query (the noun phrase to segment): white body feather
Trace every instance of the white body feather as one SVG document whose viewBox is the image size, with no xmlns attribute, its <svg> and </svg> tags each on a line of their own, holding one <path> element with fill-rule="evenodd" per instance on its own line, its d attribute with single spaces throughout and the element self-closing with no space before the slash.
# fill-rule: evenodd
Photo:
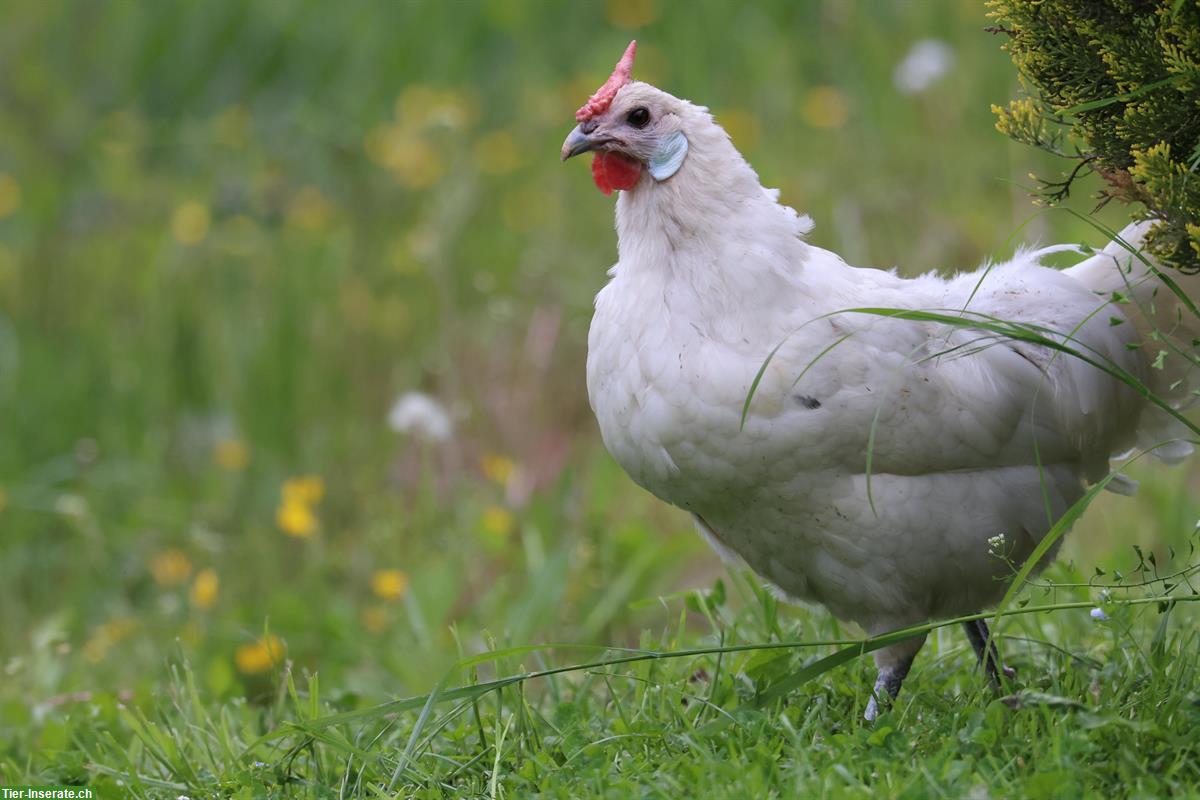
<svg viewBox="0 0 1200 800">
<path fill-rule="evenodd" d="M 690 146 L 685 166 L 669 181 L 655 184 L 649 174 L 617 200 L 619 261 L 596 300 L 587 367 L 589 396 L 608 450 L 635 481 L 659 497 L 695 514 L 702 532 L 724 556 L 736 555 L 788 597 L 819 603 L 875 632 L 935 617 L 974 612 L 997 600 L 1011 569 L 990 552 L 989 539 L 1003 533 L 1008 557 L 1021 561 L 1090 483 L 1107 474 L 1109 458 L 1167 430 L 1168 416 L 1145 414 L 1146 403 L 1123 383 L 1078 359 L 1044 348 L 943 324 L 837 312 L 863 306 L 981 313 L 1058 330 L 1072 345 L 1149 382 L 1152 371 L 1135 324 L 1113 324 L 1127 306 L 1099 307 L 1134 275 L 1139 300 L 1151 298 L 1143 269 L 1116 245 L 1066 272 L 1042 267 L 1035 253 L 949 280 L 930 274 L 913 279 L 847 265 L 840 257 L 803 241 L 812 223 L 776 201 L 703 108 L 684 103 L 681 115 Z M 744 421 L 742 407 L 766 361 Z M 1189 445 L 1163 451 L 1180 458 Z M 1173 389 L 1181 401 L 1190 386 Z"/>
</svg>

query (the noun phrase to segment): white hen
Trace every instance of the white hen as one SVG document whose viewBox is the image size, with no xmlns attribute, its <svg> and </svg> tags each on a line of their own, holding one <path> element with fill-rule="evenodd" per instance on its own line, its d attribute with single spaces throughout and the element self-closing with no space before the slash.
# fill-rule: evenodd
<svg viewBox="0 0 1200 800">
<path fill-rule="evenodd" d="M 594 150 L 596 183 L 602 190 L 623 189 L 615 206 L 620 258 L 596 301 L 587 366 L 588 393 L 607 448 L 637 484 L 695 516 L 698 529 L 723 556 L 739 558 L 788 598 L 817 602 L 874 634 L 935 618 L 974 613 L 999 600 L 1012 569 L 992 551 L 1002 533 L 1004 556 L 1017 563 L 1027 557 L 1064 511 L 1109 471 L 1109 459 L 1136 446 L 1158 445 L 1180 434 L 1176 419 L 1097 366 L 1055 350 L 974 328 L 844 311 L 862 307 L 933 310 L 976 321 L 989 317 L 1021 323 L 1147 384 L 1175 407 L 1191 397 L 1196 382 L 1172 366 L 1191 359 L 1174 356 L 1151 368 L 1164 339 L 1136 348 L 1152 327 L 1172 328 L 1190 357 L 1195 322 L 1145 265 L 1117 243 L 1063 272 L 1040 265 L 1043 250 L 949 280 L 930 274 L 913 279 L 848 265 L 837 255 L 804 242 L 812 222 L 777 202 L 778 192 L 766 190 L 707 110 L 630 78 L 633 44 L 610 80 L 576 115 L 580 123 L 564 143 L 563 158 Z M 896 693 L 923 640 L 917 638 L 875 652 L 880 674 L 867 716 Z M 999 665 L 983 624 L 971 624 L 967 633 L 993 680 Z M 1183 459 L 1192 446 L 1179 440 L 1153 451 L 1167 460 Z M 1131 226 L 1121 236 L 1136 245 L 1142 230 Z M 1134 482 L 1120 479 L 1111 485 L 1131 492 Z M 1114 291 L 1134 302 L 1112 305 Z"/>
</svg>

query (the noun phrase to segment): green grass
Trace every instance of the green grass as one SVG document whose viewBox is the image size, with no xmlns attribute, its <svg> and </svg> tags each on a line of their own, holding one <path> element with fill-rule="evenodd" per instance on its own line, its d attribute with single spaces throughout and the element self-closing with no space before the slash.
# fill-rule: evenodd
<svg viewBox="0 0 1200 800">
<path fill-rule="evenodd" d="M 1011 67 L 978 8 L 962 3 L 654 3 L 640 28 L 625 27 L 646 3 L 345 3 L 336 11 L 308 2 L 63 3 L 7 2 L 0 11 L 0 671 L 0 785 L 85 783 L 118 796 L 614 796 L 1184 796 L 1197 793 L 1196 604 L 1120 606 L 1083 587 L 1034 588 L 1017 597 L 996 632 L 1019 677 L 1003 703 L 983 683 L 957 627 L 934 632 L 896 708 L 872 727 L 859 720 L 873 676 L 869 657 L 817 663 L 860 635 L 818 610 L 779 607 L 746 575 L 725 573 L 682 516 L 636 489 L 602 450 L 587 406 L 581 365 L 591 301 L 616 253 L 610 209 L 581 166 L 557 161 L 574 110 L 636 33 L 640 75 L 713 108 L 769 185 L 818 222 L 812 239 L 857 263 L 954 270 L 1031 240 L 1103 242 L 1088 217 L 1034 210 L 1022 185 L 1058 167 L 996 134 L 988 108 L 1016 92 Z M 1136 465 L 1137 498 L 1100 497 L 1073 532 L 1049 581 L 1135 583 L 1197 561 L 1195 472 Z M 932 35 L 955 48 L 956 69 L 923 95 L 894 90 L 890 71 L 914 41 Z M 430 393 L 454 413 L 454 436 L 432 444 L 387 429 L 392 400 L 410 389 Z M 319 476 L 322 496 L 289 501 L 289 480 Z M 710 651 L 581 668 L 631 654 Z M 1148 598 L 1169 590 L 1155 581 L 1111 596 Z M 468 686 L 559 668 L 485 693 Z M 1110 205 L 1099 219 L 1119 230 L 1126 212 Z M 844 106 L 840 128 L 828 124 L 831 95 Z"/>
<path fill-rule="evenodd" d="M 42 730 L 44 756 L 57 755 L 54 781 L 88 776 L 99 789 L 144 794 L 348 796 L 702 796 L 960 797 L 1193 796 L 1199 772 L 1194 727 L 1200 720 L 1193 593 L 1170 605 L 1138 592 L 1115 591 L 1103 604 L 1109 619 L 1095 622 L 1087 612 L 1089 592 L 1067 588 L 1034 590 L 1058 610 L 1026 609 L 1006 618 L 1001 644 L 1020 675 L 1010 694 L 998 699 L 971 667 L 973 657 L 956 627 L 937 630 L 897 706 L 870 725 L 859 717 L 872 678 L 862 658 L 829 672 L 820 663 L 834 641 L 847 635 L 821 614 L 799 619 L 786 614 L 751 581 L 730 577 L 731 587 L 664 600 L 678 614 L 676 624 L 643 636 L 638 648 L 590 654 L 580 663 L 547 668 L 580 647 L 504 647 L 465 660 L 427 695 L 359 709 L 357 700 L 321 693 L 317 676 L 287 664 L 274 675 L 263 697 L 216 706 L 206 697 L 191 666 L 173 657 L 164 695 L 146 709 L 121 707 L 110 695 L 88 699 L 88 711 Z M 1053 576 L 1060 584 L 1083 581 L 1060 565 Z M 697 620 L 707 635 L 690 630 Z"/>
</svg>

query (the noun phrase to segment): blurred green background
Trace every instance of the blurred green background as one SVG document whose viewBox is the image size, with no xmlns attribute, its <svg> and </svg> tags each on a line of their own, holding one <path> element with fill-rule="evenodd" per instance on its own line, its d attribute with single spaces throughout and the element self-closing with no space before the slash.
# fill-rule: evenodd
<svg viewBox="0 0 1200 800">
<path fill-rule="evenodd" d="M 335 693 L 372 699 L 425 691 L 460 654 L 498 642 L 577 641 L 624 645 L 678 617 L 655 596 L 710 584 L 723 570 L 680 516 L 632 486 L 604 453 L 587 406 L 582 365 L 591 302 L 615 256 L 611 201 L 594 190 L 584 159 L 561 165 L 557 153 L 578 105 L 605 78 L 630 37 L 640 39 L 635 75 L 711 108 L 765 182 L 817 223 L 811 239 L 858 264 L 953 271 L 1034 241 L 1100 241 L 1087 223 L 1030 205 L 1028 173 L 1058 174 L 1059 165 L 996 134 L 989 106 L 1017 93 L 1013 70 L 979 3 L 842 0 L 740 4 L 725 0 L 584 2 L 118 2 L 9 0 L 0 4 L 0 716 L 9 733 L 92 691 L 149 697 L 177 656 L 186 657 L 215 697 L 256 696 L 285 655 Z M 1097 504 L 1066 553 L 1086 566 L 1121 559 L 1132 541 L 1161 549 L 1190 533 L 1198 512 L 1189 472 L 1143 471 L 1140 496 Z M 918 41 L 936 39 L 942 70 L 918 87 L 895 72 Z M 1093 204 L 1082 185 L 1072 206 L 1087 213 Z M 1127 210 L 1109 207 L 1102 219 L 1119 227 Z"/>
</svg>

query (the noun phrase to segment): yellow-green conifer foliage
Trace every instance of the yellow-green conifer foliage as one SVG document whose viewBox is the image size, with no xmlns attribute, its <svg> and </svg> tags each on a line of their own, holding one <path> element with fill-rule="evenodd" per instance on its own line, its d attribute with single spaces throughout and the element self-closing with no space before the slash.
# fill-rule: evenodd
<svg viewBox="0 0 1200 800">
<path fill-rule="evenodd" d="M 997 129 L 1016 140 L 1054 152 L 1078 162 L 1061 181 L 1043 181 L 1044 196 L 1052 202 L 1065 198 L 1074 177 L 1095 170 L 1106 182 L 1100 198 L 1141 204 L 1138 215 L 1159 221 L 1146 239 L 1151 253 L 1166 264 L 1187 272 L 1200 272 L 1200 0 L 989 0 L 990 14 L 997 22 L 994 30 L 1007 36 L 1004 48 L 1012 56 L 1028 95 L 997 111 Z"/>
</svg>

